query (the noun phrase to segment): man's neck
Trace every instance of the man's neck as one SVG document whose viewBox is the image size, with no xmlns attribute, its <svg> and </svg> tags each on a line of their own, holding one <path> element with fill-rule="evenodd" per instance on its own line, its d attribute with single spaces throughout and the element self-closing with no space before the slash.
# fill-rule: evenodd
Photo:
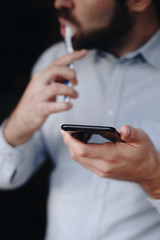
<svg viewBox="0 0 160 240">
<path fill-rule="evenodd" d="M 118 57 L 120 58 L 121 57 L 130 52 L 134 51 L 143 45 L 156 33 L 160 26 L 160 22 L 158 17 L 153 7 L 152 7 L 142 14 L 138 14 L 134 16 L 134 20 L 135 22 L 134 26 L 132 30 L 126 38 L 124 39 L 123 43 L 124 44 L 119 47 L 112 49 L 111 48 L 111 53 L 112 53 Z"/>
</svg>

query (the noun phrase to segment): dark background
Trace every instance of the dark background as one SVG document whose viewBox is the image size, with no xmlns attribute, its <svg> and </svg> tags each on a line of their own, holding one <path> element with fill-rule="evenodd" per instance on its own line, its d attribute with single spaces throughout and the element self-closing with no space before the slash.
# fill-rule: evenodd
<svg viewBox="0 0 160 240">
<path fill-rule="evenodd" d="M 33 65 L 38 57 L 47 47 L 60 40 L 59 28 L 52 0 L 0 0 L 0 123 L 5 118 L 6 118 L 16 105 L 28 82 L 30 77 L 30 72 Z M 0 190 L 0 240 L 17 239 L 30 240 L 34 239 L 39 240 L 44 239 L 46 220 L 46 201 L 48 190 L 48 179 L 52 166 L 50 161 L 48 158 L 43 166 L 32 178 L 26 185 L 16 190 L 8 191 Z"/>
</svg>

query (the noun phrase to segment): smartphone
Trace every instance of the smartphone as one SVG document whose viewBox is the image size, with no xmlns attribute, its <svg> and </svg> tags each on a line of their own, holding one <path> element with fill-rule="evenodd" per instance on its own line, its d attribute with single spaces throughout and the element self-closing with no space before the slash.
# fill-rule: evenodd
<svg viewBox="0 0 160 240">
<path fill-rule="evenodd" d="M 64 123 L 61 127 L 61 129 L 68 132 L 74 137 L 86 143 L 88 142 L 92 135 L 99 135 L 104 138 L 110 140 L 108 141 L 117 142 L 124 142 L 120 137 L 120 133 L 113 127 L 106 126 L 102 126 L 84 125 L 83 125 L 65 124 Z"/>
</svg>

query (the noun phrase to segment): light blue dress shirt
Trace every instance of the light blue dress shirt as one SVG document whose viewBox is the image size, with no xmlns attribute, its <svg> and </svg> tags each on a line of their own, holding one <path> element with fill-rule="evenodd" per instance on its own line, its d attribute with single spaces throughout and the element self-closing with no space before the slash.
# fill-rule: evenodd
<svg viewBox="0 0 160 240">
<path fill-rule="evenodd" d="M 3 126 L 5 123 L 1 126 L 0 145 L 0 187 L 7 189 L 15 188 L 26 182 L 32 174 L 43 162 L 45 158 L 45 154 L 48 153 L 56 166 L 50 178 L 50 188 L 48 200 L 48 222 L 46 232 L 46 240 L 136 240 L 160 240 L 160 200 L 154 200 L 149 197 L 140 185 L 131 182 L 108 179 L 102 179 L 70 158 L 67 147 L 64 143 L 60 133 L 60 125 L 66 123 L 102 125 L 112 126 L 118 129 L 124 124 L 129 124 L 135 127 L 142 128 L 151 138 L 158 152 L 160 152 L 160 31 L 158 31 L 146 44 L 136 51 L 128 54 L 119 59 L 105 52 L 91 51 L 85 58 L 77 61 L 75 65 L 79 85 L 76 87 L 80 95 L 78 99 L 72 101 L 74 105 L 74 109 L 64 112 L 50 115 L 40 131 L 36 132 L 32 138 L 26 143 L 20 146 L 15 148 L 9 145 L 5 140 L 3 136 Z M 39 60 L 33 71 L 37 71 L 52 63 L 55 59 L 66 54 L 65 45 L 61 43 L 52 47 L 45 52 Z M 59 101 L 62 100 L 60 96 Z"/>
</svg>

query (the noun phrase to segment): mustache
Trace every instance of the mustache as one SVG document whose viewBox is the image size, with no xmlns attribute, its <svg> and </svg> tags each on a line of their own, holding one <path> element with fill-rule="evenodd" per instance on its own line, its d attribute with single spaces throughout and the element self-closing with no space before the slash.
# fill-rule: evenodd
<svg viewBox="0 0 160 240">
<path fill-rule="evenodd" d="M 67 8 L 63 7 L 63 8 L 56 10 L 57 17 L 59 18 L 63 18 L 67 20 L 76 25 L 79 25 L 79 23 L 71 14 L 70 10 Z"/>
</svg>

